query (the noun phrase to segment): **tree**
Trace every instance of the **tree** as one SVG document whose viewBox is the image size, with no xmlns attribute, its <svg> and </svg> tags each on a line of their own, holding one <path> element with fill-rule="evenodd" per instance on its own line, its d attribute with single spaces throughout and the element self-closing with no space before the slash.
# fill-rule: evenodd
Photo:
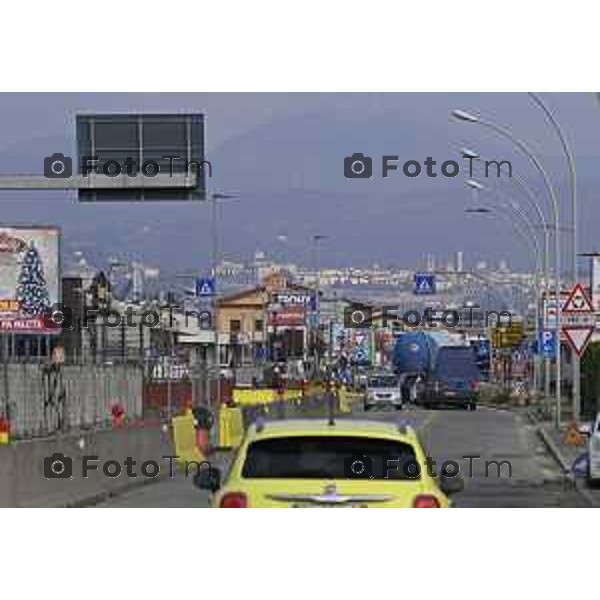
<svg viewBox="0 0 600 600">
<path fill-rule="evenodd" d="M 600 406 L 599 400 L 600 398 L 600 343 L 594 342 L 589 345 L 583 357 L 581 364 L 581 389 L 583 404 L 583 413 L 587 415 L 594 415 Z"/>
<path fill-rule="evenodd" d="M 20 273 L 18 278 L 17 293 L 17 299 L 22 313 L 27 317 L 42 315 L 49 306 L 50 302 L 48 289 L 44 273 L 43 263 L 38 251 L 33 242 L 31 242 L 28 247 L 22 260 Z"/>
</svg>

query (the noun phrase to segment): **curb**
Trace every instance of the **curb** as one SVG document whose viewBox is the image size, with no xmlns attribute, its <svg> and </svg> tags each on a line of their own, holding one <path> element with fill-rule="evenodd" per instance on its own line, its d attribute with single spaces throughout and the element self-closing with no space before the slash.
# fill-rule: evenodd
<svg viewBox="0 0 600 600">
<path fill-rule="evenodd" d="M 564 484 L 566 488 L 567 483 L 571 487 L 577 491 L 590 507 L 598 507 L 599 505 L 587 489 L 584 482 L 575 477 L 569 465 L 556 445 L 545 430 L 542 425 L 538 425 L 536 431 L 551 456 L 557 463 L 563 471 Z"/>
</svg>

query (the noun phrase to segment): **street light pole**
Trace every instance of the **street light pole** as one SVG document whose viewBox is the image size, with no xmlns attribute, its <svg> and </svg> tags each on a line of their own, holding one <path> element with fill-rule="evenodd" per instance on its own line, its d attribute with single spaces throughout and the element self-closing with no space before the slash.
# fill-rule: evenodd
<svg viewBox="0 0 600 600">
<path fill-rule="evenodd" d="M 560 142 L 564 154 L 566 158 L 569 174 L 569 181 L 571 200 L 572 238 L 572 282 L 573 286 L 577 284 L 578 280 L 577 257 L 578 259 L 578 214 L 575 164 L 573 155 L 566 137 L 561 126 L 548 106 L 537 93 L 528 92 L 528 95 L 538 107 L 540 107 L 545 114 L 548 121 L 554 130 Z M 573 390 L 572 394 L 573 410 L 573 419 L 578 422 L 580 418 L 581 408 L 581 360 L 578 353 L 572 351 L 573 371 Z"/>
<path fill-rule="evenodd" d="M 214 286 L 212 298 L 212 315 L 214 323 L 215 361 L 216 373 L 216 386 L 217 406 L 220 402 L 221 398 L 221 381 L 219 331 L 219 325 L 217 316 L 218 298 L 219 291 L 217 273 L 219 257 L 218 209 L 217 204 L 218 200 L 232 199 L 238 197 L 234 195 L 221 193 L 213 193 L 209 195 L 212 202 L 211 227 L 211 240 L 212 244 L 211 261 L 211 272 L 213 279 Z"/>
<path fill-rule="evenodd" d="M 500 136 L 508 140 L 528 158 L 541 176 L 551 201 L 554 220 L 555 238 L 555 294 L 557 306 L 560 302 L 561 294 L 561 278 L 560 255 L 561 251 L 560 240 L 560 220 L 558 199 L 551 181 L 545 169 L 538 159 L 525 142 L 518 138 L 507 128 L 468 112 L 461 110 L 453 110 L 451 115 L 462 122 L 476 123 L 491 130 Z M 561 389 L 562 385 L 561 364 L 560 319 L 558 313 L 555 327 L 556 343 L 556 383 L 555 388 L 556 418 L 556 427 L 560 427 L 561 419 L 561 400 L 562 396 Z"/>
<path fill-rule="evenodd" d="M 533 267 L 536 274 L 536 284 L 535 282 L 536 291 L 539 287 L 539 278 L 537 275 L 541 265 L 539 257 L 539 247 L 532 243 L 533 238 L 532 238 L 520 227 L 518 222 L 507 213 L 502 211 L 498 213 L 509 222 L 516 232 L 523 240 L 527 246 L 531 246 L 533 261 Z M 466 213 L 481 214 L 486 214 L 494 212 L 490 209 L 484 208 L 477 208 L 473 209 L 466 209 Z M 539 306 L 536 302 L 534 318 L 537 324 L 539 321 Z M 535 369 L 534 372 L 534 386 L 535 388 L 537 379 Z"/>
<path fill-rule="evenodd" d="M 509 219 L 517 232 L 526 242 L 532 246 L 534 261 L 535 285 L 535 294 L 536 300 L 534 306 L 535 330 L 536 340 L 540 339 L 539 299 L 540 295 L 540 284 L 542 268 L 542 264 L 540 247 L 535 230 L 526 212 L 516 202 L 505 202 L 494 190 L 489 190 L 477 181 L 471 179 L 467 181 L 467 185 L 473 189 L 476 193 L 480 190 L 491 191 L 497 200 L 500 208 L 506 209 L 507 213 L 503 215 Z M 534 378 L 533 386 L 536 390 L 539 379 L 537 361 L 534 360 Z M 524 224 L 527 230 L 525 232 L 519 227 L 518 222 L 510 218 L 511 213 L 516 214 L 517 218 Z M 483 211 L 469 211 L 472 212 L 485 212 Z"/>
<path fill-rule="evenodd" d="M 319 242 L 328 238 L 328 236 L 320 234 L 316 234 L 312 236 L 314 265 L 316 276 L 316 334 L 313 340 L 314 358 L 315 370 L 317 375 L 320 374 L 320 355 L 318 345 L 317 343 L 320 338 L 321 312 L 320 301 L 320 271 Z"/>
<path fill-rule="evenodd" d="M 513 172 L 511 180 L 525 195 L 531 205 L 534 209 L 540 222 L 544 236 L 544 250 L 543 254 L 544 268 L 544 275 L 543 284 L 537 291 L 538 295 L 536 298 L 536 309 L 540 309 L 537 305 L 542 301 L 539 295 L 540 289 L 543 289 L 545 299 L 549 298 L 550 272 L 550 228 L 539 201 L 530 187 L 525 180 Z M 551 360 L 549 356 L 544 356 L 544 395 L 546 402 L 550 399 Z M 479 160 L 482 158 L 480 154 L 472 149 L 462 148 L 461 151 L 463 157 L 473 160 Z M 545 314 L 542 317 L 545 322 Z M 540 311 L 537 310 L 538 316 Z"/>
</svg>

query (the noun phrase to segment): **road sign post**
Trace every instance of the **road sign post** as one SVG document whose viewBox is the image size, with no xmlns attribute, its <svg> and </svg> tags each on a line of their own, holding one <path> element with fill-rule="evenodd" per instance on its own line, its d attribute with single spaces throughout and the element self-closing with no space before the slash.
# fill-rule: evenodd
<svg viewBox="0 0 600 600">
<path fill-rule="evenodd" d="M 596 319 L 593 305 L 583 285 L 578 282 L 572 289 L 561 311 L 561 327 L 565 336 L 576 355 L 576 361 L 584 354 L 591 337 L 596 327 Z M 573 421 L 579 421 L 581 405 L 580 390 L 580 382 L 573 379 Z M 558 414 L 560 419 L 560 411 Z"/>
</svg>

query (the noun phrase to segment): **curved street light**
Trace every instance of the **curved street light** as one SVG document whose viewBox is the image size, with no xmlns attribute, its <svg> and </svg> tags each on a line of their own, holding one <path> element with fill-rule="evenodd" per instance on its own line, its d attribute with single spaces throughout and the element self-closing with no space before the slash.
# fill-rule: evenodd
<svg viewBox="0 0 600 600">
<path fill-rule="evenodd" d="M 526 143 L 512 133 L 510 129 L 469 112 L 459 109 L 451 111 L 451 115 L 459 121 L 478 124 L 492 131 L 511 142 L 521 152 L 529 159 L 541 176 L 551 201 L 554 219 L 555 239 L 555 289 L 556 303 L 560 302 L 561 294 L 560 247 L 560 220 L 558 200 L 552 183 L 545 169 L 539 160 Z M 556 411 L 556 426 L 560 426 L 561 416 L 561 400 L 562 396 L 560 326 L 560 318 L 556 319 L 555 333 L 557 341 L 556 350 L 556 383 L 555 387 Z"/>
<path fill-rule="evenodd" d="M 499 214 L 508 220 L 517 233 L 530 248 L 532 252 L 535 281 L 534 285 L 535 291 L 534 314 L 536 340 L 540 339 L 539 299 L 541 290 L 540 282 L 542 269 L 541 250 L 534 228 L 526 212 L 514 201 L 505 201 L 495 192 L 487 188 L 475 180 L 470 179 L 466 182 L 468 186 L 477 191 L 486 191 L 491 193 L 498 201 Z M 538 363 L 534 359 L 533 388 L 538 390 L 539 380 Z M 493 213 L 493 210 L 485 208 L 468 209 L 466 212 L 484 214 Z M 546 370 L 545 385 L 549 386 L 548 370 Z M 520 226 L 522 222 L 525 226 L 526 231 Z"/>
<path fill-rule="evenodd" d="M 550 252 L 549 248 L 550 240 L 550 228 L 547 220 L 538 200 L 529 185 L 517 174 L 513 173 L 510 179 L 514 184 L 520 188 L 535 211 L 544 233 L 544 267 L 545 289 L 548 288 L 550 280 Z M 483 158 L 478 152 L 468 148 L 461 148 L 461 152 L 464 158 L 476 160 Z"/>
<path fill-rule="evenodd" d="M 512 173 L 511 182 L 522 191 L 537 214 L 544 237 L 543 259 L 544 269 L 544 286 L 539 286 L 543 291 L 547 299 L 550 282 L 550 228 L 539 201 L 530 187 L 519 175 Z M 546 398 L 550 398 L 551 358 L 547 356 L 544 359 L 544 393 Z M 462 157 L 474 160 L 481 160 L 482 156 L 477 152 L 469 148 L 463 148 L 461 148 Z M 536 306 L 541 301 L 539 295 L 540 289 L 537 290 Z"/>
<path fill-rule="evenodd" d="M 555 132 L 559 140 L 567 162 L 571 200 L 572 222 L 572 281 L 573 285 L 577 285 L 578 279 L 577 261 L 578 255 L 578 231 L 577 227 L 578 223 L 577 218 L 578 214 L 575 164 L 573 155 L 566 137 L 558 121 L 548 106 L 538 94 L 531 92 L 526 93 L 536 105 L 543 111 L 548 121 Z M 573 417 L 575 421 L 579 421 L 581 409 L 581 363 L 579 353 L 572 353 L 573 361 Z"/>
</svg>

